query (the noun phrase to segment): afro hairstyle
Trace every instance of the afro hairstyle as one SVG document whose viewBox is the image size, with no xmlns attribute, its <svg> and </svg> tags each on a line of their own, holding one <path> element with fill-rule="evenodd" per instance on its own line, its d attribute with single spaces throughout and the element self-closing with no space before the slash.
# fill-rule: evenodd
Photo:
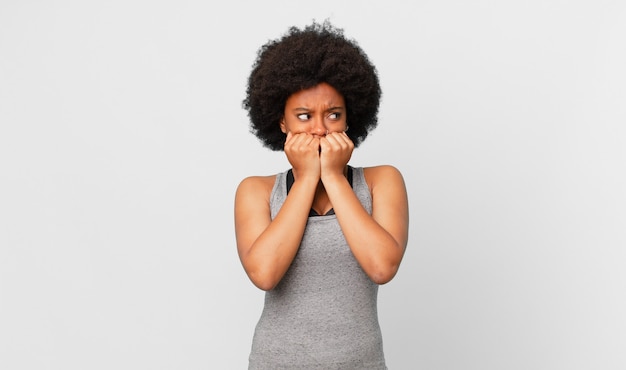
<svg viewBox="0 0 626 370">
<path fill-rule="evenodd" d="M 321 23 L 314 22 L 303 29 L 292 27 L 279 39 L 269 41 L 259 49 L 249 77 L 243 107 L 247 110 L 250 121 L 250 131 L 261 140 L 264 146 L 274 151 L 283 151 L 286 136 L 280 129 L 280 121 L 283 117 L 287 99 L 294 93 L 313 87 L 324 82 L 334 87 L 343 97 L 346 104 L 346 119 L 350 129 L 346 133 L 357 147 L 377 125 L 379 104 L 382 94 L 376 69 L 356 41 L 346 38 L 342 29 L 337 28 L 328 21 Z"/>
</svg>

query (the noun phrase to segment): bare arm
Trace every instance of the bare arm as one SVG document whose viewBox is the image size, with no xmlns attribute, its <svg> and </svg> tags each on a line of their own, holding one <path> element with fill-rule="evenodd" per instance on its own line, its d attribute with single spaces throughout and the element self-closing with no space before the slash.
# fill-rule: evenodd
<svg viewBox="0 0 626 370">
<path fill-rule="evenodd" d="M 285 151 L 294 168 L 294 172 L 298 170 L 298 179 L 292 187 L 284 203 L 275 218 L 271 220 L 269 200 L 275 177 L 252 177 L 244 179 L 238 187 L 235 198 L 235 228 L 239 258 L 248 276 L 257 287 L 263 290 L 271 290 L 277 285 L 289 267 L 298 250 L 319 180 L 319 156 L 318 152 L 319 142 L 314 140 L 311 135 L 302 135 L 294 136 L 288 135 Z"/>
<path fill-rule="evenodd" d="M 269 193 L 267 189 L 267 180 L 252 177 L 244 180 L 237 189 L 235 201 L 235 225 L 238 253 L 243 266 L 251 281 L 259 288 L 263 290 L 269 290 L 275 287 L 289 267 L 298 249 L 305 228 L 310 206 L 315 191 L 316 183 L 301 181 L 295 183 L 276 218 L 272 221 L 270 217 L 269 200 Z M 309 208 L 302 204 L 308 204 Z"/>
<path fill-rule="evenodd" d="M 372 215 L 368 214 L 359 201 L 342 172 L 338 171 L 342 161 L 352 149 L 349 142 L 346 147 L 342 137 L 333 135 L 322 147 L 322 154 L 326 150 L 329 155 L 327 160 L 322 159 L 322 173 L 321 178 L 347 242 L 360 265 L 373 282 L 384 284 L 391 280 L 397 272 L 408 241 L 408 200 L 403 177 L 397 169 L 391 166 L 379 166 L 365 169 L 365 175 L 372 194 Z"/>
</svg>

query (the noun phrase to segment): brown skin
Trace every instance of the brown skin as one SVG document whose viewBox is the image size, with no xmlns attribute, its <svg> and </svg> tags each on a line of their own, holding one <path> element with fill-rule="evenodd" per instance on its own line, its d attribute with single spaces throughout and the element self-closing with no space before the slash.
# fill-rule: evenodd
<svg viewBox="0 0 626 370">
<path fill-rule="evenodd" d="M 283 149 L 292 167 L 295 181 L 283 205 L 273 221 L 270 217 L 269 200 L 276 176 L 255 176 L 244 179 L 238 187 L 235 198 L 235 225 L 238 253 L 244 269 L 253 283 L 262 290 L 271 290 L 279 283 L 297 253 L 311 207 L 322 215 L 332 208 L 355 258 L 372 281 L 378 284 L 388 283 L 396 274 L 405 251 L 408 238 L 408 200 L 403 177 L 397 169 L 388 165 L 364 168 L 364 175 L 372 196 L 372 215 L 367 213 L 353 191 L 345 176 L 354 145 L 346 134 L 346 111 L 343 97 L 330 85 L 322 83 L 314 87 L 293 94 L 287 99 L 283 119 L 280 124 L 281 130 L 288 135 Z"/>
</svg>

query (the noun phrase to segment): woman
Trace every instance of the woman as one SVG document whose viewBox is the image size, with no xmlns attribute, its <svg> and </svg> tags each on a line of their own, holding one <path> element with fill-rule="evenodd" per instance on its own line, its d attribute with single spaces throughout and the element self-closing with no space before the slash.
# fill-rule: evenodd
<svg viewBox="0 0 626 370">
<path fill-rule="evenodd" d="M 269 42 L 260 49 L 249 79 L 244 107 L 248 110 L 253 132 L 270 150 L 283 150 L 292 168 L 276 175 L 248 177 L 239 184 L 235 198 L 235 224 L 238 254 L 248 276 L 255 285 L 266 292 L 264 309 L 256 328 L 249 360 L 249 369 L 386 369 L 377 311 L 377 288 L 395 276 L 403 256 L 408 236 L 408 201 L 402 174 L 390 165 L 356 168 L 348 165 L 352 152 L 376 125 L 381 92 L 376 70 L 360 47 L 328 22 L 321 24 L 315 23 L 302 29 L 292 28 L 280 38 Z"/>
</svg>

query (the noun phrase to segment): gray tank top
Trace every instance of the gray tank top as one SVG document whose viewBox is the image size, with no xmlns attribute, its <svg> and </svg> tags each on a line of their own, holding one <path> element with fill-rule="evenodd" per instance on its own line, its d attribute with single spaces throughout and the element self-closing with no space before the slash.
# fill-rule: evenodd
<svg viewBox="0 0 626 370">
<path fill-rule="evenodd" d="M 335 215 L 309 217 L 300 247 L 290 267 L 280 282 L 273 290 L 266 292 L 263 311 L 255 329 L 249 361 L 249 369 L 275 370 L 280 369 L 386 369 L 382 341 L 377 312 L 377 299 L 378 285 L 372 282 L 359 265 L 346 242 Z M 370 191 L 365 181 L 362 168 L 353 168 L 353 189 L 364 208 L 371 214 L 372 206 Z M 286 171 L 277 175 L 270 202 L 272 220 L 276 215 L 287 197 Z"/>
</svg>

